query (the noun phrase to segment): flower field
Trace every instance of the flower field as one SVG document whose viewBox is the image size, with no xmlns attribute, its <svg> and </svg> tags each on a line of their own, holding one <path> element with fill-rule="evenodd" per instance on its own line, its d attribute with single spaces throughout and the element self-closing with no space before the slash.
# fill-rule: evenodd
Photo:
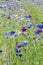
<svg viewBox="0 0 43 65">
<path fill-rule="evenodd" d="M 43 1 L 41 0 L 35 0 L 37 1 L 33 0 L 29 0 L 31 1 L 27 0 L 28 1 L 24 0 L 16 0 L 18 1 L 14 0 L 0 0 L 0 65 L 43 65 Z"/>
</svg>

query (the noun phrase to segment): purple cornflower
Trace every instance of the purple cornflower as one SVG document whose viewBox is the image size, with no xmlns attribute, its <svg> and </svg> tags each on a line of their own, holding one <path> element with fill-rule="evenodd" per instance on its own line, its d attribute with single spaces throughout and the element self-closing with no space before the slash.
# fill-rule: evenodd
<svg viewBox="0 0 43 65">
<path fill-rule="evenodd" d="M 11 19 L 9 15 L 7 18 L 7 19 Z"/>
<path fill-rule="evenodd" d="M 42 31 L 43 30 L 39 29 L 37 30 L 36 30 L 35 34 L 38 34 L 42 32 Z"/>
<path fill-rule="evenodd" d="M 21 47 L 20 43 L 18 46 L 17 44 L 17 48 L 21 48 Z"/>
<path fill-rule="evenodd" d="M 22 32 L 26 32 L 24 31 L 28 30 L 24 27 L 21 28 Z"/>
</svg>

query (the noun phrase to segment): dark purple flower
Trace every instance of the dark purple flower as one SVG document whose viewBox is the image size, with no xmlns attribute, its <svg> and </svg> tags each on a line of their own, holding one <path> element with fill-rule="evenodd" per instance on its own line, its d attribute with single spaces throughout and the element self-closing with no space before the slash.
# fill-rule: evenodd
<svg viewBox="0 0 43 65">
<path fill-rule="evenodd" d="M 37 30 L 36 30 L 35 34 L 38 34 L 42 32 L 42 31 L 43 30 L 39 29 Z"/>
<path fill-rule="evenodd" d="M 42 30 L 40 29 L 36 30 L 39 32 L 42 32 Z"/>
<path fill-rule="evenodd" d="M 10 16 L 8 16 L 7 19 L 10 19 Z"/>
<path fill-rule="evenodd" d="M 24 27 L 22 27 L 21 31 L 22 29 L 22 32 L 25 32 L 27 29 Z"/>
<path fill-rule="evenodd" d="M 17 48 L 21 48 L 21 45 L 17 45 Z"/>
<path fill-rule="evenodd" d="M 29 15 L 29 19 L 30 18 L 33 16 Z"/>
</svg>

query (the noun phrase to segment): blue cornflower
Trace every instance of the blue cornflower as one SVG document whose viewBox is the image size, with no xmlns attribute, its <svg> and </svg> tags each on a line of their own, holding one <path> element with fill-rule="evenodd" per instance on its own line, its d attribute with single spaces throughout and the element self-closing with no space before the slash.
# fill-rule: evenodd
<svg viewBox="0 0 43 65">
<path fill-rule="evenodd" d="M 11 7 L 9 7 L 8 10 L 11 10 Z"/>
<path fill-rule="evenodd" d="M 16 48 L 15 50 L 16 52 L 20 52 L 20 50 Z"/>
<path fill-rule="evenodd" d="M 11 34 L 12 35 L 16 32 L 14 31 L 8 31 L 4 33 L 6 34 L 5 35 Z"/>
<path fill-rule="evenodd" d="M 41 29 L 43 29 L 43 24 L 38 24 L 37 27 Z"/>
<path fill-rule="evenodd" d="M 10 32 L 8 33 L 12 35 L 16 32 L 12 31 Z"/>
<path fill-rule="evenodd" d="M 43 24 L 43 22 L 40 23 Z"/>
<path fill-rule="evenodd" d="M 27 28 L 31 28 L 31 25 L 28 25 Z"/>
<path fill-rule="evenodd" d="M 15 32 L 14 37 L 18 36 L 17 32 L 16 34 Z"/>
<path fill-rule="evenodd" d="M 25 18 L 29 18 L 29 16 L 25 16 Z"/>
<path fill-rule="evenodd" d="M 22 46 L 29 44 L 28 43 L 28 41 L 23 41 L 21 45 Z"/>
<path fill-rule="evenodd" d="M 0 53 L 2 53 L 2 50 L 0 50 Z"/>
<path fill-rule="evenodd" d="M 16 56 L 21 57 L 22 57 L 22 54 L 16 54 Z"/>
<path fill-rule="evenodd" d="M 31 18 L 31 15 L 25 15 L 27 16 L 23 16 L 26 18 Z"/>
<path fill-rule="evenodd" d="M 31 22 L 30 25 L 27 26 L 27 28 L 31 28 L 33 24 Z"/>
<path fill-rule="evenodd" d="M 3 8 L 1 5 L 0 8 Z"/>
</svg>

